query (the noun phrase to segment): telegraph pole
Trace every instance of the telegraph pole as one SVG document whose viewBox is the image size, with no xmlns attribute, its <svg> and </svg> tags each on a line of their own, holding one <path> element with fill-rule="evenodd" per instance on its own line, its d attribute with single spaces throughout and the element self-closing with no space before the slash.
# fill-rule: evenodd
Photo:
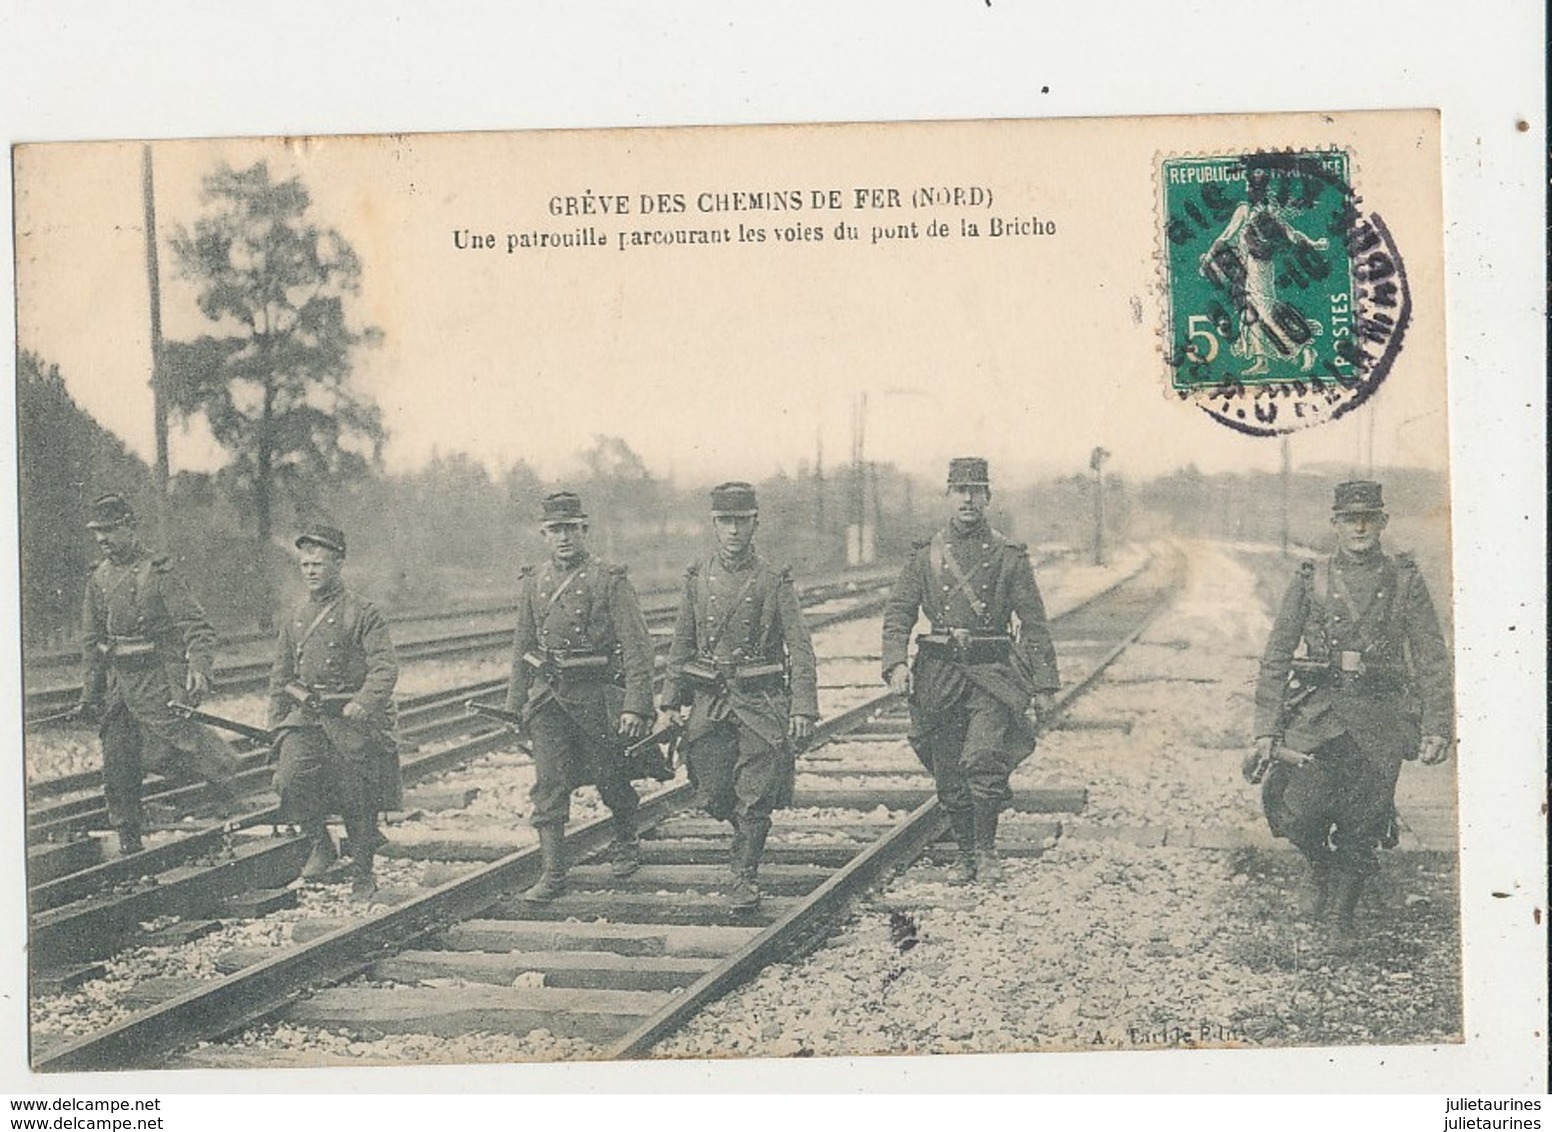
<svg viewBox="0 0 1552 1132">
<path fill-rule="evenodd" d="M 143 194 L 146 268 L 148 276 L 153 405 L 156 451 L 155 482 L 155 513 L 156 535 L 159 545 L 165 550 L 169 544 L 169 491 L 170 473 L 167 410 L 164 395 L 163 350 L 157 238 L 154 199 L 153 162 L 151 148 L 149 144 L 142 146 L 142 182 Z"/>
<path fill-rule="evenodd" d="M 1289 549 L 1289 517 L 1291 466 L 1291 445 L 1289 435 L 1285 432 L 1281 438 L 1280 499 L 1280 544 L 1282 557 L 1287 558 Z"/>
<path fill-rule="evenodd" d="M 1105 565 L 1104 506 L 1104 490 L 1103 465 L 1111 454 L 1102 447 L 1095 447 L 1091 454 L 1090 467 L 1094 474 L 1094 521 L 1093 560 L 1095 565 Z"/>
</svg>

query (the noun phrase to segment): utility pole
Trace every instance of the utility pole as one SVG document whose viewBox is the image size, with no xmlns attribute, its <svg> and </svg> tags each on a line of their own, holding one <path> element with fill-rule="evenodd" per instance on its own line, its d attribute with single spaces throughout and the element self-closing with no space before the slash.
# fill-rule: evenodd
<svg viewBox="0 0 1552 1132">
<path fill-rule="evenodd" d="M 1105 555 L 1104 514 L 1104 488 L 1103 465 L 1111 454 L 1102 447 L 1095 447 L 1091 454 L 1090 467 L 1094 474 L 1094 521 L 1093 560 L 1095 565 L 1104 565 L 1106 561 Z"/>
<path fill-rule="evenodd" d="M 150 144 L 142 146 L 142 177 L 146 267 L 148 275 L 153 404 L 156 451 L 155 482 L 155 520 L 157 541 L 164 550 L 170 545 L 169 492 L 170 473 L 167 410 L 164 393 L 163 352 L 159 271 L 154 195 L 153 161 Z"/>
<path fill-rule="evenodd" d="M 1289 550 L 1289 516 L 1291 469 L 1291 444 L 1289 435 L 1285 433 L 1281 436 L 1280 501 L 1280 545 L 1282 557 L 1287 558 Z"/>
</svg>

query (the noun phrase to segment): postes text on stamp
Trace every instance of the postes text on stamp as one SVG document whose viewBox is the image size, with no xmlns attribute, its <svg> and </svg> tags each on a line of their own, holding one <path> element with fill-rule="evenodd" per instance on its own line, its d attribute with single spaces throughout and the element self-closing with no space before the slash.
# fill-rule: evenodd
<svg viewBox="0 0 1552 1132">
<path fill-rule="evenodd" d="M 1386 376 L 1402 339 L 1410 309 L 1404 270 L 1380 218 L 1363 214 L 1351 184 L 1349 155 L 1339 149 L 1164 158 L 1159 165 L 1167 365 L 1172 389 L 1232 428 L 1258 435 L 1277 434 L 1335 419 L 1368 399 Z"/>
</svg>

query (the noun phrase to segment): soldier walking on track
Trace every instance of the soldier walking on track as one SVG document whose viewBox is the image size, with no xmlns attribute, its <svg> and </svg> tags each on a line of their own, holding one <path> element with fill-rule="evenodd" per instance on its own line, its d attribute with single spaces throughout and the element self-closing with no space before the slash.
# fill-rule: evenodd
<svg viewBox="0 0 1552 1132">
<path fill-rule="evenodd" d="M 1263 782 L 1263 804 L 1273 834 L 1290 839 L 1311 864 L 1315 888 L 1303 911 L 1318 918 L 1335 904 L 1340 938 L 1351 940 L 1362 887 L 1378 870 L 1376 848 L 1396 844 L 1395 789 L 1402 761 L 1417 759 L 1430 766 L 1446 760 L 1452 727 L 1452 680 L 1449 654 L 1426 586 L 1410 556 L 1383 554 L 1379 541 L 1387 523 L 1380 483 L 1356 481 L 1336 485 L 1332 521 L 1336 533 L 1337 551 L 1323 561 L 1304 563 L 1288 588 L 1263 655 L 1256 693 L 1255 748 L 1244 764 L 1247 779 Z"/>
<path fill-rule="evenodd" d="M 759 519 L 755 490 L 748 483 L 730 482 L 712 489 L 711 510 L 718 549 L 715 555 L 688 568 L 668 662 L 663 708 L 689 712 L 686 740 L 689 772 L 703 808 L 714 818 L 732 823 L 731 865 L 734 879 L 728 903 L 735 910 L 753 910 L 761 900 L 756 878 L 774 810 L 791 804 L 797 748 L 811 738 L 818 713 L 815 658 L 788 567 L 772 567 L 752 546 Z"/>
<path fill-rule="evenodd" d="M 207 780 L 214 805 L 227 811 L 234 804 L 233 779 L 238 764 L 228 745 L 205 727 L 177 716 L 168 706 L 174 700 L 196 703 L 211 690 L 216 634 L 196 600 L 166 557 L 155 555 L 139 541 L 133 509 L 121 494 L 107 494 L 94 500 L 87 525 L 105 556 L 87 580 L 83 609 L 83 691 L 78 713 L 99 723 L 103 755 L 103 786 L 111 824 L 117 833 L 121 854 L 141 852 L 143 828 L 141 789 L 144 772 L 153 771 L 175 781 Z"/>
<path fill-rule="evenodd" d="M 630 876 L 640 865 L 637 825 L 638 797 L 626 773 L 623 739 L 644 738 L 653 715 L 653 654 L 647 629 L 625 567 L 593 559 L 586 550 L 587 520 L 578 495 L 560 491 L 543 499 L 541 530 L 551 550 L 551 560 L 541 568 L 523 567 L 506 710 L 519 713 L 532 742 L 536 771 L 531 822 L 540 835 L 543 870 L 540 880 L 523 895 L 529 901 L 549 901 L 565 892 L 567 865 L 563 836 L 573 789 L 594 783 L 614 822 L 611 871 L 618 877 Z"/>
<path fill-rule="evenodd" d="M 313 846 L 301 875 L 304 880 L 320 879 L 337 860 L 338 852 L 325 823 L 331 813 L 341 814 L 351 851 L 352 899 L 369 900 L 375 892 L 374 854 L 383 840 L 376 824 L 379 811 L 398 808 L 402 803 L 396 744 L 392 734 L 395 721 L 393 694 L 399 672 L 386 621 L 371 603 L 345 588 L 340 574 L 346 554 L 346 535 L 336 527 L 318 524 L 306 527 L 296 540 L 300 570 L 309 597 L 282 624 L 270 678 L 270 727 L 280 733 L 275 783 L 284 820 L 297 822 Z"/>
<path fill-rule="evenodd" d="M 1014 543 L 987 524 L 985 513 L 991 496 L 986 460 L 969 457 L 951 460 L 948 478 L 949 522 L 928 541 L 917 543 L 888 599 L 884 613 L 882 656 L 883 677 L 895 693 L 908 697 L 911 717 L 910 744 L 935 778 L 938 796 L 960 849 L 950 874 L 950 883 L 997 882 L 1003 874 L 994 846 L 999 814 L 1013 801 L 1008 779 L 1016 765 L 1034 749 L 1037 734 L 1028 714 L 1049 715 L 1060 684 L 1045 612 L 1025 545 Z M 919 612 L 929 619 L 930 631 L 917 637 L 915 664 L 908 664 L 908 646 Z"/>
</svg>

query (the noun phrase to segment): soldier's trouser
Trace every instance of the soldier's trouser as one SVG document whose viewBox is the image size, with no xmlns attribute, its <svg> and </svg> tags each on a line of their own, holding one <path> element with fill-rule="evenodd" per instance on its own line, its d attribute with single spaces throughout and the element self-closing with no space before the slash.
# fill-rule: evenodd
<svg viewBox="0 0 1552 1132">
<path fill-rule="evenodd" d="M 690 776 L 696 787 L 699 804 L 713 818 L 747 824 L 750 819 L 767 820 L 774 810 L 790 804 L 795 760 L 790 750 L 772 745 L 753 730 L 734 719 L 721 720 L 689 747 L 687 754 Z"/>
<path fill-rule="evenodd" d="M 278 764 L 274 779 L 274 788 L 280 797 L 281 820 L 297 823 L 309 831 L 316 831 L 331 813 L 337 812 L 347 821 L 347 830 L 355 837 L 353 826 L 361 826 L 375 818 L 371 788 L 369 754 L 352 755 L 339 751 L 330 743 L 321 727 L 288 727 L 282 733 L 278 745 Z"/>
<path fill-rule="evenodd" d="M 1263 797 L 1272 830 L 1294 842 L 1318 873 L 1328 871 L 1368 876 L 1378 870 L 1377 849 L 1394 814 L 1394 792 L 1402 760 L 1365 752 L 1347 735 L 1322 745 L 1312 762 L 1296 767 L 1278 764 L 1275 774 L 1269 774 Z"/>
<path fill-rule="evenodd" d="M 940 803 L 948 817 L 969 813 L 976 801 L 1000 811 L 1011 804 L 1013 795 L 1008 781 L 1015 764 L 1010 735 L 1017 721 L 1009 707 L 974 684 L 969 684 L 953 705 L 934 717 L 931 728 L 914 734 L 911 743 L 933 774 Z"/>
<path fill-rule="evenodd" d="M 530 792 L 532 807 L 531 824 L 535 827 L 564 825 L 568 821 L 571 792 L 579 786 L 594 782 L 604 804 L 621 823 L 632 827 L 640 800 L 626 774 L 623 759 L 619 752 L 602 748 L 600 741 L 587 735 L 563 710 L 551 704 L 539 710 L 529 723 L 536 773 L 535 783 Z"/>
<path fill-rule="evenodd" d="M 171 714 L 150 712 L 145 720 L 120 701 L 109 707 L 99 726 L 103 755 L 103 783 L 110 824 L 115 830 L 138 834 L 143 828 L 141 789 L 145 773 L 155 772 L 175 785 L 204 780 L 223 798 L 231 795 L 238 761 L 228 746 L 209 729 Z"/>
</svg>

